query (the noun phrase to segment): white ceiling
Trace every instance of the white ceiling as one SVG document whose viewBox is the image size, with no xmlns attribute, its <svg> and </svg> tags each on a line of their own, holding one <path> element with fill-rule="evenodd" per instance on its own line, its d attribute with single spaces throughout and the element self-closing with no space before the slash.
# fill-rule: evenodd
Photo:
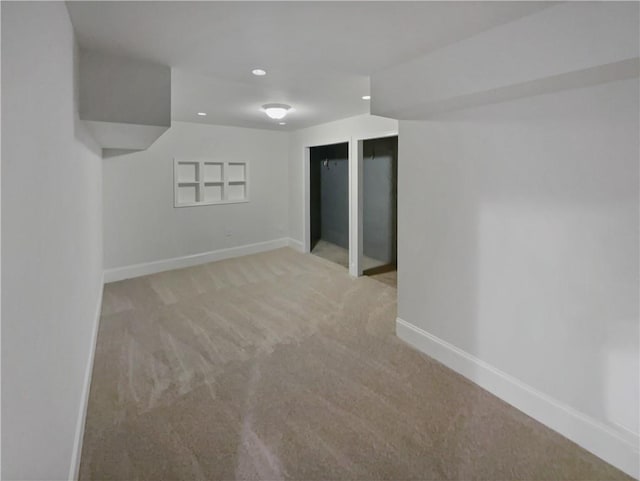
<svg viewBox="0 0 640 481">
<path fill-rule="evenodd" d="M 172 67 L 172 118 L 176 120 L 278 129 L 295 129 L 368 112 L 370 103 L 360 97 L 369 93 L 369 77 L 372 73 L 552 5 L 542 2 L 367 2 L 361 1 L 321 2 L 139 2 L 67 2 L 79 43 L 84 48 L 148 60 Z M 270 102 L 291 104 L 296 109 L 285 119 L 288 125 L 281 127 L 259 110 L 261 105 Z M 269 73 L 264 77 L 251 76 L 251 69 L 262 67 Z M 207 118 L 196 116 L 199 111 L 208 112 Z"/>
</svg>

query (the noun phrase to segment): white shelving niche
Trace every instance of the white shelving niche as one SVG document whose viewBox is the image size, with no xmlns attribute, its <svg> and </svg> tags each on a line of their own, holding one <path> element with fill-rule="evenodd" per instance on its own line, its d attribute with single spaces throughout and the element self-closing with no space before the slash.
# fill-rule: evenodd
<svg viewBox="0 0 640 481">
<path fill-rule="evenodd" d="M 174 159 L 174 207 L 183 207 L 218 204 L 240 203 L 249 201 L 248 190 L 248 163 L 239 161 L 191 160 L 184 160 Z"/>
</svg>

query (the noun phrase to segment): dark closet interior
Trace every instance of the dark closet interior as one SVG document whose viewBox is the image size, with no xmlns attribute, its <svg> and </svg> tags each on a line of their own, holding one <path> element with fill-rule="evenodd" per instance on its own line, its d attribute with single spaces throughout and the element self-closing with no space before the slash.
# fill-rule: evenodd
<svg viewBox="0 0 640 481">
<path fill-rule="evenodd" d="M 364 275 L 376 275 L 395 271 L 397 264 L 397 176 L 398 138 L 395 136 L 362 141 L 363 208 L 363 248 L 362 267 Z M 349 147 L 347 143 L 310 147 L 310 236 L 312 253 L 347 267 L 349 263 L 349 174 L 348 163 Z M 395 276 L 386 276 L 392 285 L 395 281 Z"/>
<path fill-rule="evenodd" d="M 363 264 L 365 275 L 371 275 L 395 270 L 397 265 L 397 176 L 398 136 L 363 140 Z"/>
<path fill-rule="evenodd" d="M 312 253 L 316 254 L 343 265 L 348 266 L 349 232 L 349 207 L 348 142 L 329 145 L 310 147 L 310 236 Z"/>
</svg>

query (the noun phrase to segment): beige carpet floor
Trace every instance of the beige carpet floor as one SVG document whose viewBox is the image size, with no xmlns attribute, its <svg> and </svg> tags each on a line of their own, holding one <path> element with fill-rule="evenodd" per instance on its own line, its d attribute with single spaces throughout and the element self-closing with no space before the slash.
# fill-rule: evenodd
<svg viewBox="0 0 640 481">
<path fill-rule="evenodd" d="M 317 257 L 284 249 L 106 285 L 89 404 L 80 471 L 81 480 L 232 480 L 236 479 L 353 480 L 595 480 L 628 479 L 620 472 L 441 365 L 404 344 L 394 336 L 396 289 L 370 278 L 352 279 L 343 268 Z"/>
<path fill-rule="evenodd" d="M 349 251 L 345 248 L 332 243 L 325 240 L 321 239 L 316 244 L 312 250 L 312 254 L 318 256 L 347 268 L 349 265 Z M 385 262 L 365 256 L 363 256 L 362 261 L 363 269 L 368 269 L 386 264 Z"/>
<path fill-rule="evenodd" d="M 378 281 L 386 284 L 395 288 L 397 287 L 397 271 L 395 270 L 390 271 L 378 274 L 369 275 L 369 277 Z"/>
</svg>

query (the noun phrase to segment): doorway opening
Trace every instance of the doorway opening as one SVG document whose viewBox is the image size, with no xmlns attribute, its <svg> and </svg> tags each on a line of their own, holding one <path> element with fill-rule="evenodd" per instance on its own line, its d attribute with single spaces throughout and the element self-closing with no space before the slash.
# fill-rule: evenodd
<svg viewBox="0 0 640 481">
<path fill-rule="evenodd" d="M 311 253 L 348 268 L 349 263 L 349 142 L 335 144 L 310 147 L 310 243 Z"/>
<path fill-rule="evenodd" d="M 363 239 L 363 256 L 362 260 L 363 274 L 395 287 L 397 283 L 397 178 L 398 136 L 381 138 L 367 139 L 362 142 L 363 216 L 362 223 Z"/>
</svg>

